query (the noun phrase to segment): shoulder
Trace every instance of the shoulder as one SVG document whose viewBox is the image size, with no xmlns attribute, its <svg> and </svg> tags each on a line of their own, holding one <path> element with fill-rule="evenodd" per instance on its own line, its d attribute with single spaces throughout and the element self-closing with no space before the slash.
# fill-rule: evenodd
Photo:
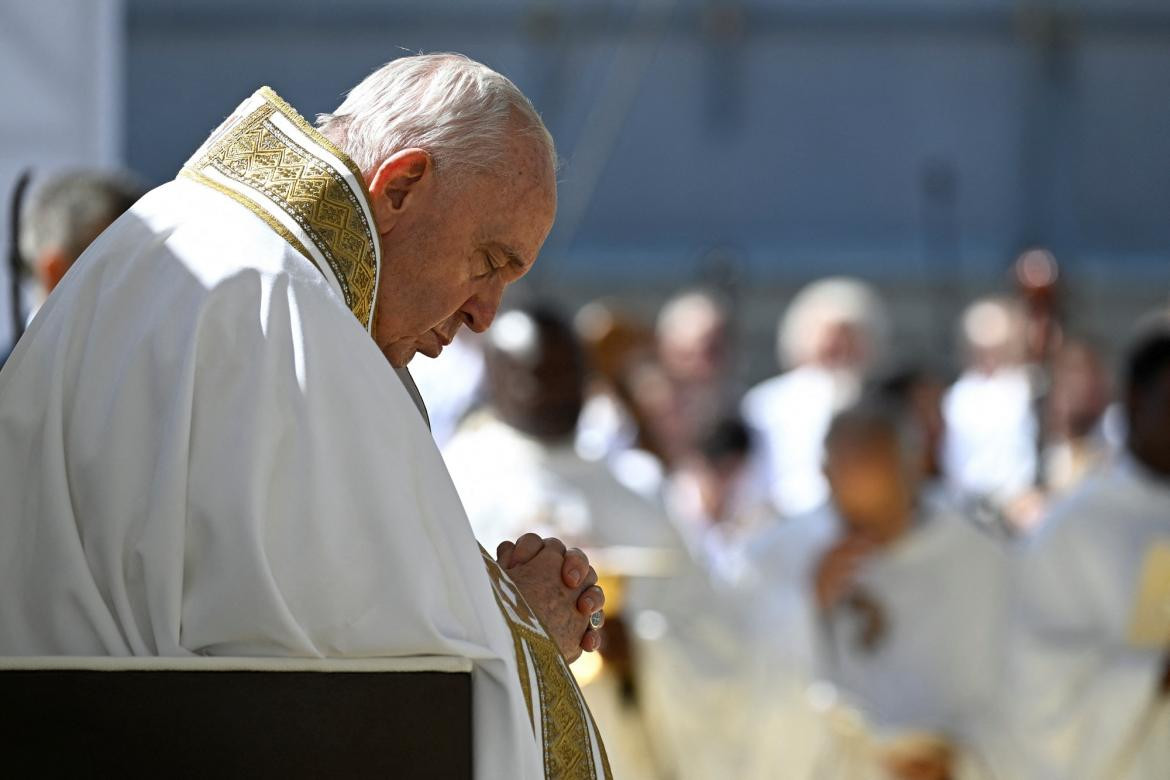
<svg viewBox="0 0 1170 780">
<path fill-rule="evenodd" d="M 227 196 L 205 185 L 180 177 L 149 192 L 127 214 L 137 223 L 136 228 L 145 232 L 138 244 L 169 255 L 194 279 L 209 291 L 243 276 L 283 276 L 293 283 L 334 297 L 323 276 L 308 259 L 267 223 L 249 209 Z"/>
<path fill-rule="evenodd" d="M 1124 503 L 1125 485 L 1125 475 L 1114 465 L 1090 476 L 1069 494 L 1059 499 L 1048 511 L 1039 529 L 1024 543 L 1026 554 L 1036 555 L 1065 546 L 1089 535 L 1096 535 L 1107 528 L 1115 511 Z"/>
<path fill-rule="evenodd" d="M 796 371 L 788 371 L 763 381 L 749 389 L 744 395 L 741 405 L 741 411 L 749 421 L 757 421 L 764 417 L 774 415 L 776 411 L 776 404 L 790 394 L 799 377 Z"/>
</svg>

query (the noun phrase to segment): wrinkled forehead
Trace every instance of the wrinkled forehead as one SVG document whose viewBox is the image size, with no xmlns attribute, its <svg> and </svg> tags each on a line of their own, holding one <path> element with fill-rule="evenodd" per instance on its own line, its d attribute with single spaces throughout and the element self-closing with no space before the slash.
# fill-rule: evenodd
<svg viewBox="0 0 1170 780">
<path fill-rule="evenodd" d="M 500 241 L 515 247 L 525 255 L 525 259 L 531 261 L 550 230 L 556 213 L 557 201 L 555 179 L 551 166 L 534 156 L 530 161 L 508 166 L 501 175 L 489 177 L 482 202 L 487 207 L 480 237 L 485 241 Z"/>
</svg>

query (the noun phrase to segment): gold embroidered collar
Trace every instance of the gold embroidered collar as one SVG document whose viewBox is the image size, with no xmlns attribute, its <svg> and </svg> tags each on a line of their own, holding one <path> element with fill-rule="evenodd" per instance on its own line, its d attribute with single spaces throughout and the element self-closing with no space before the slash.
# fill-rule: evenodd
<svg viewBox="0 0 1170 780">
<path fill-rule="evenodd" d="M 218 190 L 251 210 L 316 266 L 368 332 L 372 328 L 381 254 L 371 207 L 362 174 L 346 154 L 332 144 L 269 87 L 262 87 L 244 102 L 213 133 L 185 164 L 180 174 Z"/>
</svg>

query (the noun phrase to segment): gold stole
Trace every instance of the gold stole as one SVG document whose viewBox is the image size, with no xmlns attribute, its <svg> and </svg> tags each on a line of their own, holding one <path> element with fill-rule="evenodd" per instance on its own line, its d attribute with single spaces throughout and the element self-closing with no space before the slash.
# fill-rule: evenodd
<svg viewBox="0 0 1170 780">
<path fill-rule="evenodd" d="M 380 260 L 380 247 L 362 174 L 350 160 L 268 87 L 263 87 L 238 107 L 185 164 L 180 175 L 215 189 L 249 209 L 317 267 L 367 331 L 372 329 Z"/>
<path fill-rule="evenodd" d="M 513 637 L 518 673 L 534 731 L 543 749 L 546 778 L 550 780 L 613 780 L 608 759 L 596 725 L 573 675 L 556 644 L 516 587 L 494 560 L 480 548 L 497 602 Z"/>
</svg>

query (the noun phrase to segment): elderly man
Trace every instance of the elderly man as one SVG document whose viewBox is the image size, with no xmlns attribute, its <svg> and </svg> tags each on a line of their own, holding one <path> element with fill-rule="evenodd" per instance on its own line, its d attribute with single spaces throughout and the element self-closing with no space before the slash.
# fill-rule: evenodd
<svg viewBox="0 0 1170 780">
<path fill-rule="evenodd" d="M 812 283 L 798 293 L 779 322 L 777 342 L 780 361 L 790 369 L 751 388 L 742 401 L 742 415 L 755 432 L 763 452 L 763 475 L 778 510 L 785 516 L 804 514 L 818 508 L 829 495 L 822 469 L 824 436 L 834 414 L 855 401 L 866 377 L 882 360 L 890 327 L 884 303 L 872 287 L 853 278 L 831 277 Z"/>
<path fill-rule="evenodd" d="M 187 162 L 178 179 L 150 192 L 90 247 L 47 303 L 0 375 L 0 653 L 14 654 L 386 656 L 448 653 L 474 661 L 474 762 L 479 778 L 607 777 L 605 751 L 565 662 L 596 646 L 603 596 L 583 555 L 531 534 L 500 546 L 495 560 L 478 547 L 427 427 L 405 365 L 418 352 L 436 356 L 463 325 L 480 332 L 491 324 L 505 288 L 529 271 L 553 221 L 556 200 L 553 143 L 531 104 L 508 79 L 459 55 L 399 58 L 365 79 L 316 130 L 267 87 L 246 99 Z"/>
</svg>

